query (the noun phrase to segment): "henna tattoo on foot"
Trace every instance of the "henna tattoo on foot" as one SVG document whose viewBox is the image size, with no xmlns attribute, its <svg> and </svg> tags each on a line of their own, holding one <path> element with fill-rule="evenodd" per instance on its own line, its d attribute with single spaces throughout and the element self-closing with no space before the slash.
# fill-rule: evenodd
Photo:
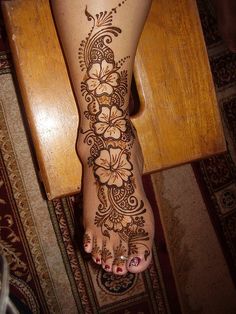
<svg viewBox="0 0 236 314">
<path fill-rule="evenodd" d="M 103 263 L 105 264 L 110 260 L 113 258 L 112 254 L 106 247 L 106 242 L 104 241 L 102 252 L 101 257 Z M 108 269 L 111 267 L 107 265 L 105 266 L 106 269 L 106 266 L 110 267 Z"/>
<path fill-rule="evenodd" d="M 121 29 L 113 25 L 113 15 L 117 13 L 117 9 L 128 0 L 124 0 L 109 12 L 105 11 L 99 13 L 94 16 L 89 13 L 86 6 L 85 14 L 92 25 L 88 36 L 81 42 L 79 50 L 79 63 L 84 75 L 81 85 L 81 92 L 87 104 L 87 108 L 84 112 L 84 119 L 89 122 L 89 126 L 79 132 L 83 133 L 85 143 L 89 148 L 89 155 L 87 159 L 87 166 L 92 167 L 97 188 L 97 195 L 99 203 L 94 222 L 97 227 L 101 229 L 103 235 L 110 238 L 112 232 L 116 232 L 120 238 L 120 245 L 115 251 L 115 258 L 114 263 L 119 266 L 124 264 L 123 260 L 119 259 L 119 256 L 126 256 L 127 252 L 123 249 L 122 240 L 130 246 L 130 253 L 138 254 L 138 247 L 144 246 L 148 256 L 151 250 L 146 243 L 149 239 L 149 234 L 145 229 L 145 220 L 143 215 L 146 211 L 143 201 L 136 196 L 136 185 L 134 173 L 134 167 L 131 156 L 131 150 L 136 139 L 134 130 L 129 118 L 128 107 L 128 71 L 126 65 L 130 57 L 125 55 L 121 60 L 116 61 L 114 52 L 111 47 L 114 38 L 123 33 Z M 95 241 L 92 252 L 95 257 L 101 254 L 104 263 L 113 256 L 105 247 L 102 252 Z M 91 239 L 85 234 L 84 245 L 90 243 Z M 134 264 L 138 264 L 137 257 Z"/>
<path fill-rule="evenodd" d="M 83 244 L 85 248 L 89 246 L 90 243 L 91 245 L 91 237 L 86 233 L 85 232 L 83 239 Z"/>
<path fill-rule="evenodd" d="M 100 264 L 101 262 L 100 255 L 101 257 L 102 251 L 100 247 L 99 247 L 97 243 L 97 239 L 95 237 L 94 241 L 92 251 L 91 253 L 97 264 L 98 263 Z"/>
<path fill-rule="evenodd" d="M 121 240 L 120 239 L 120 244 L 115 248 L 114 252 L 115 258 L 113 262 L 114 265 L 118 266 L 122 266 L 126 264 L 126 258 L 122 258 L 127 256 L 127 250 L 125 246 L 123 245 Z"/>
</svg>

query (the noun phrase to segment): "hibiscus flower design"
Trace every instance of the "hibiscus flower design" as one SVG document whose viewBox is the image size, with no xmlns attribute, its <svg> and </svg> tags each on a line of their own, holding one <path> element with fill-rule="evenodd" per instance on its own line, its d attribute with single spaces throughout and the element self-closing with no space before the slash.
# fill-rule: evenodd
<svg viewBox="0 0 236 314">
<path fill-rule="evenodd" d="M 98 166 L 95 172 L 99 179 L 102 184 L 106 184 L 109 186 L 115 185 L 113 186 L 121 187 L 124 181 L 126 182 L 132 174 L 131 169 L 132 171 L 132 164 L 127 160 L 128 156 L 124 151 L 119 148 L 113 148 L 111 147 L 107 150 L 101 150 L 99 157 L 95 161 L 95 165 Z"/>
<path fill-rule="evenodd" d="M 118 80 L 120 76 L 117 72 L 113 72 L 114 65 L 111 63 L 106 62 L 108 61 L 103 60 L 101 64 L 99 63 L 94 63 L 91 67 L 88 73 L 90 78 L 86 81 L 87 87 L 90 92 L 94 91 L 97 96 L 100 96 L 104 94 L 111 95 L 113 92 L 113 87 L 119 86 L 118 85 Z"/>
<path fill-rule="evenodd" d="M 95 126 L 95 131 L 98 135 L 102 135 L 103 133 L 104 138 L 108 138 L 119 139 L 122 131 L 123 133 L 126 129 L 126 122 L 124 118 L 123 119 L 123 114 L 121 110 L 120 110 L 114 106 L 110 108 L 103 106 L 101 112 L 98 116 L 98 121 L 100 122 L 95 123 L 94 128 Z"/>
</svg>

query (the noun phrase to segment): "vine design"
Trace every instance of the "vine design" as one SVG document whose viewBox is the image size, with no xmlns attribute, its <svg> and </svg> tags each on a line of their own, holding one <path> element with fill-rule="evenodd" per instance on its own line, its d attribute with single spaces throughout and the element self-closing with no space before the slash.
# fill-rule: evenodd
<svg viewBox="0 0 236 314">
<path fill-rule="evenodd" d="M 113 26 L 113 15 L 117 13 L 117 8 L 124 4 L 127 0 L 120 3 L 109 12 L 105 11 L 93 16 L 89 13 L 86 6 L 85 13 L 88 20 L 93 23 L 87 38 L 81 42 L 78 55 L 81 69 L 85 74 L 81 84 L 81 92 L 88 106 L 84 113 L 85 118 L 89 121 L 89 128 L 80 132 L 84 135 L 84 141 L 90 148 L 90 153 L 87 161 L 89 166 L 93 167 L 97 188 L 98 198 L 100 203 L 95 217 L 95 225 L 100 228 L 103 235 L 110 238 L 111 231 L 118 233 L 121 240 L 129 243 L 129 253 L 138 253 L 137 247 L 141 245 L 145 246 L 145 259 L 151 253 L 145 241 L 149 240 L 149 235 L 144 228 L 145 223 L 143 215 L 146 211 L 143 200 L 138 200 L 135 194 L 135 182 L 130 152 L 135 140 L 135 134 L 128 115 L 129 115 L 125 101 L 128 95 L 128 72 L 125 66 L 130 57 L 127 56 L 115 62 L 115 55 L 110 45 L 115 37 L 122 33 L 120 28 Z M 88 235 L 84 236 L 84 246 L 88 245 Z M 106 252 L 107 257 L 111 254 Z M 102 258 L 106 259 L 104 253 Z M 97 252 L 100 249 L 96 247 Z"/>
</svg>

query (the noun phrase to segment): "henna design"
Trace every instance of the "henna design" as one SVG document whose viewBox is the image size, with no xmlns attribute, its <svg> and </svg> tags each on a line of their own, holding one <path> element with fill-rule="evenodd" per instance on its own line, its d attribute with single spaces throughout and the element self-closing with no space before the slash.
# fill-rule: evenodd
<svg viewBox="0 0 236 314">
<path fill-rule="evenodd" d="M 86 233 L 85 232 L 83 239 L 83 241 L 84 247 L 88 247 L 88 246 L 91 242 L 91 237 Z"/>
<path fill-rule="evenodd" d="M 113 263 L 115 265 L 119 267 L 124 265 L 126 262 L 127 261 L 121 258 L 122 257 L 127 255 L 127 251 L 125 246 L 122 243 L 122 241 L 120 241 L 120 244 L 115 248 L 114 253 L 115 257 Z M 118 269 L 117 270 L 118 272 Z"/>
<path fill-rule="evenodd" d="M 91 253 L 94 258 L 95 258 L 97 263 L 100 263 L 100 257 L 102 253 L 102 252 L 101 248 L 97 245 L 97 240 L 95 237 L 94 241 L 93 248 Z"/>
<path fill-rule="evenodd" d="M 85 14 L 92 27 L 86 38 L 81 42 L 78 55 L 81 69 L 85 74 L 81 84 L 81 92 L 87 104 L 87 108 L 84 114 L 89 123 L 89 128 L 80 131 L 84 136 L 84 141 L 90 148 L 90 154 L 88 158 L 88 166 L 92 167 L 97 185 L 98 197 L 100 202 L 95 218 L 95 225 L 100 228 L 103 235 L 109 238 L 112 231 L 117 232 L 122 240 L 130 245 L 130 253 L 137 253 L 138 247 L 144 246 L 147 256 L 151 253 L 145 242 L 149 240 L 149 234 L 144 230 L 145 222 L 142 215 L 147 211 L 143 201 L 138 199 L 135 195 L 136 188 L 130 151 L 135 141 L 135 133 L 129 119 L 125 101 L 128 97 L 128 72 L 125 66 L 130 57 L 126 56 L 116 62 L 114 52 L 110 46 L 114 38 L 123 32 L 120 28 L 113 26 L 113 15 L 117 13 L 117 9 L 128 0 L 124 0 L 109 12 L 105 11 L 99 13 L 94 16 L 89 13 L 86 6 Z M 124 248 L 121 244 L 115 251 L 115 261 L 119 264 L 118 257 L 124 255 Z M 104 247 L 102 254 L 102 259 L 105 263 L 110 257 L 110 252 Z M 95 243 L 92 254 L 97 254 L 100 250 Z"/>
<path fill-rule="evenodd" d="M 106 246 L 106 241 L 103 242 L 103 247 L 101 257 L 103 263 L 106 264 L 108 260 L 113 258 L 111 251 L 108 250 Z M 105 268 L 108 269 L 110 268 L 109 265 L 105 265 Z"/>
</svg>

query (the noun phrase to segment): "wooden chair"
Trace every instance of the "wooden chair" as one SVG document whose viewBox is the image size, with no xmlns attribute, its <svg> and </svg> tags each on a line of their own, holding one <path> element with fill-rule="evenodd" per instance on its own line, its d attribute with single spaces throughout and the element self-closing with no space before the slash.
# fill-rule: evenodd
<svg viewBox="0 0 236 314">
<path fill-rule="evenodd" d="M 145 160 L 145 174 L 203 158 L 225 151 L 225 142 L 205 45 L 195 0 L 153 0 L 151 11 L 139 44 L 135 64 L 134 74 L 141 104 L 139 112 L 132 119 L 138 133 Z M 78 192 L 81 187 L 82 170 L 75 148 L 79 117 L 52 17 L 48 0 L 15 0 L 2 2 L 2 7 L 19 84 L 39 166 L 42 181 L 49 199 Z"/>
</svg>

